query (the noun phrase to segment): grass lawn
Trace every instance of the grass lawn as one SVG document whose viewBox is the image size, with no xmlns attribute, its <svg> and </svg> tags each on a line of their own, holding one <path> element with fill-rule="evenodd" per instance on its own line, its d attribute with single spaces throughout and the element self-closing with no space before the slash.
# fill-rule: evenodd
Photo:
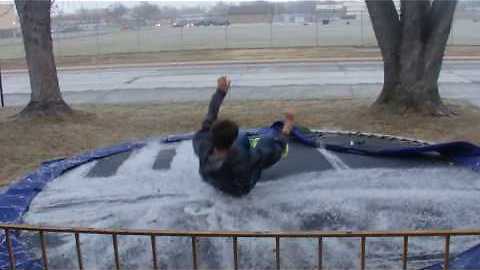
<svg viewBox="0 0 480 270">
<path fill-rule="evenodd" d="M 56 62 L 58 68 L 67 67 L 109 65 L 153 64 L 168 63 L 214 61 L 237 61 L 282 60 L 309 59 L 316 60 L 320 59 L 325 60 L 336 58 L 381 58 L 379 48 L 369 47 L 348 47 L 328 46 L 326 47 L 308 47 L 286 48 L 268 48 L 246 49 L 208 49 L 165 51 L 124 52 L 110 53 L 103 52 L 99 55 L 93 54 L 56 55 Z M 480 46 L 454 46 L 446 48 L 446 57 L 480 57 Z M 26 63 L 23 57 L 18 58 L 14 57 L 1 59 L 1 66 L 2 70 L 15 69 L 26 69 Z"/>
<path fill-rule="evenodd" d="M 136 138 L 140 139 L 168 134 L 193 131 L 197 128 L 206 110 L 207 103 L 179 103 L 163 105 L 154 104 L 136 105 L 82 105 L 74 108 L 80 111 L 70 119 L 48 119 L 16 120 L 13 116 L 22 108 L 8 108 L 0 111 L 0 164 L 0 185 L 5 185 L 37 167 L 43 161 L 53 158 L 72 155 L 86 150 L 109 145 Z M 450 106 L 454 107 L 458 115 L 450 117 L 435 118 L 423 116 L 395 116 L 375 115 L 368 110 L 369 100 L 353 100 L 349 99 L 331 100 L 320 100 L 296 101 L 244 101 L 226 102 L 220 116 L 236 120 L 244 127 L 253 127 L 264 126 L 281 117 L 283 111 L 288 107 L 296 108 L 298 123 L 314 128 L 352 130 L 390 134 L 434 141 L 465 140 L 480 143 L 480 109 L 467 104 L 450 102 Z"/>
</svg>

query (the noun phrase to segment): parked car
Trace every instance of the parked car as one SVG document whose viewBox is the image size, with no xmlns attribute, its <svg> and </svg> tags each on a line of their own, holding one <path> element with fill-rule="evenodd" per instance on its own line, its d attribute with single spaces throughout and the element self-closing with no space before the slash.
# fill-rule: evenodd
<svg viewBox="0 0 480 270">
<path fill-rule="evenodd" d="M 185 27 L 188 23 L 187 21 L 183 20 L 179 21 L 177 21 L 172 24 L 172 27 Z"/>
<path fill-rule="evenodd" d="M 196 26 L 207 26 L 211 25 L 211 22 L 207 19 L 203 19 L 201 20 L 197 20 L 193 22 L 193 25 Z"/>
<path fill-rule="evenodd" d="M 227 19 L 213 19 L 211 23 L 212 25 L 221 26 L 229 26 L 230 24 L 229 20 Z"/>
<path fill-rule="evenodd" d="M 82 27 L 76 26 L 68 26 L 57 30 L 58 33 L 65 33 L 80 32 L 84 30 L 84 29 L 80 28 Z"/>
</svg>

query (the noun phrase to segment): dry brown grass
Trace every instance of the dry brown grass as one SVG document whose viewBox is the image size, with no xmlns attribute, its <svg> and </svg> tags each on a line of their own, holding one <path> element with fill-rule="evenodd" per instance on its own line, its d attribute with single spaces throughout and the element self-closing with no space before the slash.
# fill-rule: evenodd
<svg viewBox="0 0 480 270">
<path fill-rule="evenodd" d="M 172 51 L 140 53 L 123 53 L 87 56 L 60 56 L 56 57 L 57 67 L 63 67 L 101 65 L 132 64 L 141 64 L 183 62 L 210 61 L 234 61 L 238 60 L 251 61 L 261 60 L 296 59 L 320 59 L 366 57 L 380 57 L 380 51 L 375 48 L 349 47 L 336 47 L 316 47 L 282 48 L 248 49 L 214 49 L 194 50 Z M 447 49 L 446 56 L 475 57 L 480 57 L 480 46 L 454 46 Z M 26 67 L 24 58 L 15 59 L 2 59 L 2 69 L 17 69 Z"/>
<path fill-rule="evenodd" d="M 182 103 L 163 105 L 154 104 L 142 105 L 83 105 L 75 108 L 82 111 L 69 119 L 51 119 L 15 120 L 12 116 L 19 112 L 19 108 L 11 108 L 0 111 L 0 164 L 0 185 L 8 183 L 38 166 L 41 161 L 63 156 L 67 156 L 87 150 L 136 138 L 143 138 L 172 133 L 192 131 L 197 128 L 206 108 L 206 103 Z M 260 101 L 226 102 L 221 113 L 222 117 L 231 118 L 237 121 L 244 127 L 263 126 L 281 117 L 281 112 L 288 107 L 296 108 L 298 122 L 309 127 L 354 130 L 398 135 L 434 141 L 459 140 L 467 140 L 480 143 L 480 109 L 466 104 L 452 105 L 459 114 L 451 117 L 435 118 L 424 116 L 397 116 L 375 115 L 368 110 L 369 101 L 344 99 L 340 100 L 324 100 L 292 101 Z"/>
</svg>

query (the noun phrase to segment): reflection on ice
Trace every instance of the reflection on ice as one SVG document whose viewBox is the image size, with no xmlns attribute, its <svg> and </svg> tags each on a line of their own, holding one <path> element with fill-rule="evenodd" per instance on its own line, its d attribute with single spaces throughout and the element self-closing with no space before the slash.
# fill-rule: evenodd
<svg viewBox="0 0 480 270">
<path fill-rule="evenodd" d="M 68 173 L 49 184 L 47 188 L 37 196 L 25 218 L 25 223 L 114 228 L 141 228 L 199 230 L 357 230 L 438 229 L 478 227 L 478 217 L 480 213 L 480 181 L 477 174 L 461 168 L 396 170 L 390 169 L 335 170 L 291 176 L 281 180 L 259 183 L 249 196 L 239 199 L 223 195 L 200 180 L 197 161 L 192 152 L 190 141 L 173 146 L 153 143 L 132 155 L 119 169 L 116 176 L 105 178 L 85 178 L 93 163 L 83 166 Z M 162 268 L 179 269 L 191 268 L 191 244 L 189 238 L 157 238 L 158 259 Z M 274 268 L 274 239 L 240 239 L 240 268 Z M 358 267 L 359 239 L 325 239 L 324 255 L 326 267 L 346 269 Z M 281 241 L 282 268 L 313 268 L 316 263 L 316 240 L 294 239 Z M 113 251 L 110 236 L 81 236 L 82 249 L 86 269 L 111 269 L 113 265 Z M 367 267 L 384 268 L 400 267 L 402 239 L 372 239 L 367 242 Z M 204 268 L 215 269 L 232 268 L 233 255 L 231 239 L 199 239 L 199 261 Z M 151 254 L 149 237 L 121 237 L 119 241 L 122 268 L 144 269 L 151 267 Z M 72 235 L 63 235 L 59 237 L 49 236 L 49 261 L 51 268 L 68 269 L 77 267 L 74 241 Z M 417 266 L 426 265 L 442 253 L 441 239 L 415 239 L 411 238 L 409 251 Z M 172 162 L 171 169 L 166 171 L 155 171 L 151 169 L 156 155 L 161 148 L 177 147 L 177 154 Z M 479 239 L 453 239 L 451 250 L 455 253 L 466 249 Z"/>
</svg>

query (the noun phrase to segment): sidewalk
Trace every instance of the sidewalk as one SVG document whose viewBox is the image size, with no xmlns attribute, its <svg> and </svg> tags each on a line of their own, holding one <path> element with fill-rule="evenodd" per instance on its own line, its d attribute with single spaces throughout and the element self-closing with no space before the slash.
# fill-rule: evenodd
<svg viewBox="0 0 480 270">
<path fill-rule="evenodd" d="M 58 71 L 71 70 L 93 70 L 104 69 L 127 68 L 183 66 L 207 66 L 241 64 L 252 64 L 297 63 L 320 63 L 351 62 L 382 61 L 379 49 L 372 47 L 315 47 L 311 48 L 286 48 L 242 49 L 202 50 L 170 51 L 161 51 L 157 52 L 96 55 L 60 56 L 56 57 Z M 463 47 L 447 47 L 445 59 L 453 61 L 480 61 L 480 46 L 473 46 Z M 3 59 L 1 63 L 3 72 L 26 72 L 24 59 Z"/>
<path fill-rule="evenodd" d="M 201 66 L 235 65 L 276 64 L 326 63 L 349 62 L 377 62 L 382 61 L 382 57 L 346 57 L 344 58 L 321 58 L 313 59 L 309 58 L 287 59 L 257 60 L 247 60 L 215 61 L 200 61 L 178 62 L 141 63 L 135 64 L 96 65 L 87 65 L 67 67 L 58 67 L 57 71 L 81 71 L 88 70 L 111 69 L 134 68 L 144 68 L 167 67 L 173 66 L 177 67 L 186 66 L 192 67 Z M 443 61 L 480 61 L 480 57 L 476 56 L 472 57 L 468 56 L 446 56 Z M 29 71 L 26 69 L 9 69 L 5 70 L 2 70 L 2 73 L 24 73 Z"/>
<path fill-rule="evenodd" d="M 59 80 L 63 95 L 69 104 L 88 103 L 104 104 L 139 103 L 153 102 L 157 103 L 200 102 L 209 98 L 216 79 L 220 75 L 227 74 L 233 81 L 233 90 L 230 95 L 230 100 L 266 100 L 270 99 L 287 100 L 342 98 L 373 98 L 379 94 L 383 80 L 383 62 L 367 62 L 364 57 L 356 62 L 337 62 L 319 63 L 312 59 L 308 62 L 286 61 L 281 64 L 275 64 L 270 61 L 255 62 L 260 64 L 241 64 L 247 61 L 230 64 L 226 62 L 206 62 L 189 65 L 184 63 L 166 64 L 137 68 L 130 66 L 130 68 L 59 71 Z M 480 61 L 458 61 L 446 60 L 439 82 L 442 97 L 457 99 L 467 99 L 476 104 L 480 104 L 480 94 L 478 90 L 480 83 Z M 29 101 L 31 91 L 27 73 L 13 73 L 4 75 L 5 102 L 9 105 L 24 105 Z"/>
</svg>

